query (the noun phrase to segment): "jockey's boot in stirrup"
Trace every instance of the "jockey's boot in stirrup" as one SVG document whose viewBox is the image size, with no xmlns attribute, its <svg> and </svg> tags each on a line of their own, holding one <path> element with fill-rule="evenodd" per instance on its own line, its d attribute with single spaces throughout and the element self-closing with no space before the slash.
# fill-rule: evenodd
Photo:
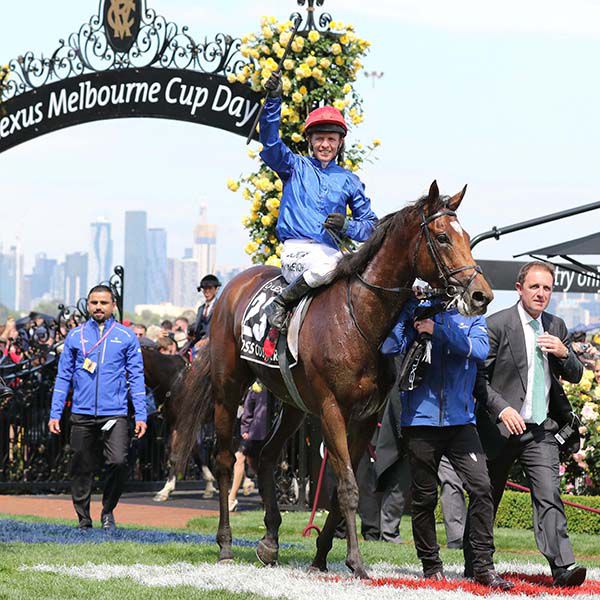
<svg viewBox="0 0 600 600">
<path fill-rule="evenodd" d="M 281 293 L 265 308 L 265 313 L 270 326 L 282 330 L 285 326 L 288 312 L 311 288 L 305 280 L 303 274 L 283 289 Z"/>
</svg>

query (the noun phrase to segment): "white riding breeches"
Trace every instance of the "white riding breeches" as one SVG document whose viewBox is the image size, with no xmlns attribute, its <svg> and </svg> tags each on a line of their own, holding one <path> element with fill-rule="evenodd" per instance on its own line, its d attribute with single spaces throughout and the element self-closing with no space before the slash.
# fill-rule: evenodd
<svg viewBox="0 0 600 600">
<path fill-rule="evenodd" d="M 289 239 L 284 242 L 281 255 L 282 273 L 289 284 L 302 274 L 310 287 L 315 288 L 330 282 L 337 264 L 342 256 L 341 252 L 324 244 L 308 240 Z"/>
</svg>

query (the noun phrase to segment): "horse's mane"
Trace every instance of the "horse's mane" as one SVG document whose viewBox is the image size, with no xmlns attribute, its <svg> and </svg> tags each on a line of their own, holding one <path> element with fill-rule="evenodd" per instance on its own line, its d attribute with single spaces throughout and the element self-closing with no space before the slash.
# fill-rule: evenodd
<svg viewBox="0 0 600 600">
<path fill-rule="evenodd" d="M 333 277 L 332 282 L 350 277 L 363 271 L 378 251 L 392 225 L 402 228 L 417 217 L 424 208 L 429 196 L 425 195 L 416 200 L 398 211 L 391 213 L 380 219 L 372 235 L 356 252 L 343 256 L 336 266 Z M 432 214 L 445 207 L 448 200 L 448 196 L 440 196 L 430 208 Z"/>
</svg>

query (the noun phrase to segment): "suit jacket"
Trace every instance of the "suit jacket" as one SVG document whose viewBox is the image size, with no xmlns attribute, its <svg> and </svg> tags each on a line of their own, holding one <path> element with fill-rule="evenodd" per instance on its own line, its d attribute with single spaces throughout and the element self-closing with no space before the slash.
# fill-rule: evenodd
<svg viewBox="0 0 600 600">
<path fill-rule="evenodd" d="M 491 459 L 497 456 L 510 436 L 507 429 L 499 420 L 499 414 L 505 407 L 511 407 L 520 412 L 526 396 L 528 370 L 526 344 L 521 320 L 516 305 L 493 315 L 486 320 L 490 342 L 490 352 L 483 366 L 479 369 L 477 381 L 474 392 L 477 402 L 477 423 L 481 439 L 487 454 Z M 548 417 L 543 428 L 555 431 L 568 420 L 572 409 L 560 382 L 559 377 L 571 382 L 579 382 L 583 373 L 583 366 L 567 342 L 568 330 L 563 320 L 545 311 L 542 315 L 543 330 L 561 339 L 570 351 L 564 360 L 548 354 L 551 379 Z"/>
<path fill-rule="evenodd" d="M 201 304 L 198 309 L 196 319 L 192 328 L 195 343 L 201 339 L 208 336 L 210 331 L 210 323 L 216 302 L 216 297 L 210 305 L 208 309 L 208 314 L 204 316 L 204 311 L 206 303 Z"/>
</svg>

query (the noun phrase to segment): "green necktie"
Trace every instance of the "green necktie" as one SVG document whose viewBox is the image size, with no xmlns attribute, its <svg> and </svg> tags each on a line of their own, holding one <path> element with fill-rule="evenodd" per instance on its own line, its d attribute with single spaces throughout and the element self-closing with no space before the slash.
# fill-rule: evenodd
<svg viewBox="0 0 600 600">
<path fill-rule="evenodd" d="M 543 423 L 546 418 L 547 409 L 546 406 L 545 380 L 544 373 L 544 362 L 542 350 L 538 346 L 537 340 L 540 333 L 540 323 L 536 320 L 532 320 L 528 322 L 534 331 L 534 367 L 533 386 L 531 398 L 532 398 L 532 411 L 531 418 L 537 424 Z"/>
</svg>

